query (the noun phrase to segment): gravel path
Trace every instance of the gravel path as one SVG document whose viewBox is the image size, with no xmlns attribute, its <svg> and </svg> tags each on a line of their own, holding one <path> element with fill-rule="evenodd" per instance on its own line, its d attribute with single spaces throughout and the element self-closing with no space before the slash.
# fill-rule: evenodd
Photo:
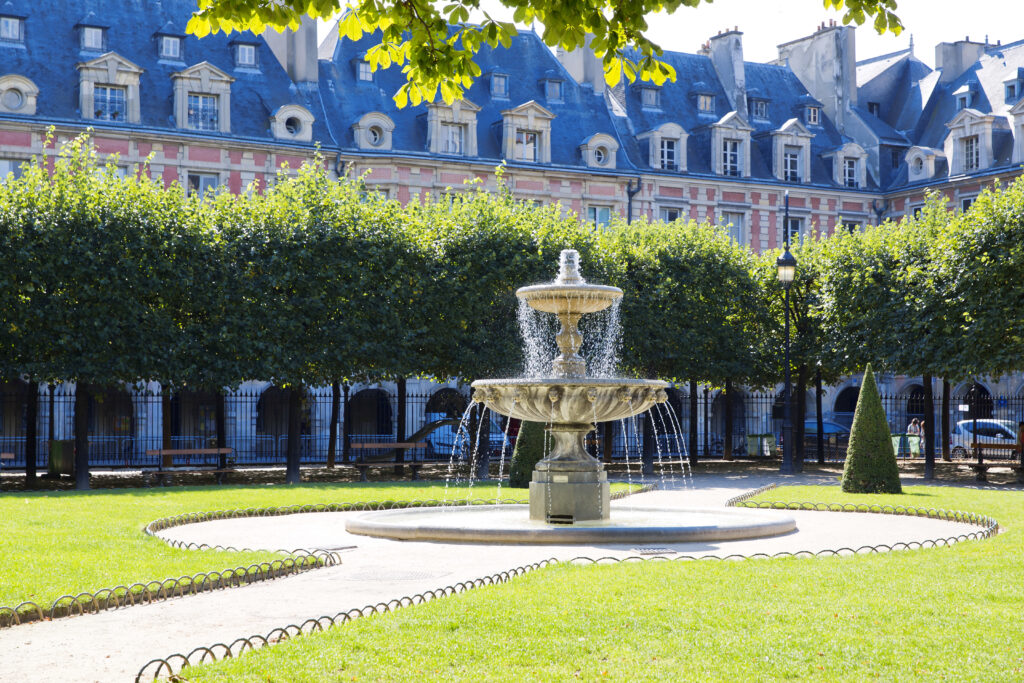
<svg viewBox="0 0 1024 683">
<path fill-rule="evenodd" d="M 165 538 L 253 548 L 342 548 L 343 565 L 245 587 L 158 602 L 150 605 L 26 625 L 0 631 L 0 681 L 130 681 L 148 660 L 244 636 L 268 633 L 273 628 L 466 581 L 548 558 L 623 557 L 638 554 L 633 545 L 569 546 L 479 545 L 391 541 L 347 534 L 343 528 L 346 517 L 365 513 L 315 513 L 276 517 L 223 520 L 176 527 L 161 533 Z M 687 554 L 744 554 L 831 549 L 948 537 L 971 531 L 977 527 L 929 519 L 848 513 L 786 512 L 797 521 L 798 531 L 775 538 L 667 545 L 672 550 Z M 720 507 L 728 498 L 781 478 L 761 475 L 709 475 L 673 487 L 614 502 L 613 507 Z M 787 477 L 785 483 L 815 483 L 815 476 Z"/>
</svg>

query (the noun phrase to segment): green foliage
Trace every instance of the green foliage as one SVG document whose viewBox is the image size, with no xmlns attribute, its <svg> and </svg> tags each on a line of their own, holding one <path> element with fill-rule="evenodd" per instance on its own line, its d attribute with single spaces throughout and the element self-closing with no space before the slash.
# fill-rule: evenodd
<svg viewBox="0 0 1024 683">
<path fill-rule="evenodd" d="M 517 438 L 510 466 L 509 485 L 514 488 L 528 488 L 536 465 L 545 456 L 545 444 L 547 437 L 543 424 L 524 421 L 521 425 Z"/>
<path fill-rule="evenodd" d="M 865 369 L 863 383 L 858 399 L 851 428 L 842 481 L 842 490 L 851 493 L 902 493 L 899 471 L 885 414 L 870 365 Z"/>
<path fill-rule="evenodd" d="M 457 0 L 438 4 L 425 0 L 356 0 L 342 5 L 341 0 L 197 0 L 198 8 L 186 30 L 200 38 L 211 32 L 251 31 L 258 34 L 268 27 L 279 31 L 298 27 L 304 17 L 327 19 L 344 9 L 338 28 L 341 37 L 356 41 L 366 34 L 377 34 L 380 41 L 365 52 L 372 69 L 400 68 L 408 80 L 393 97 L 399 107 L 434 100 L 439 93 L 447 104 L 461 98 L 482 70 L 473 57 L 483 45 L 508 47 L 517 30 L 515 25 L 542 24 L 541 37 L 547 46 L 572 51 L 588 44 L 603 61 L 606 81 L 614 87 L 624 75 L 630 82 L 639 78 L 661 84 L 667 79 L 675 80 L 674 68 L 659 59 L 663 49 L 647 37 L 647 15 L 698 7 L 702 0 L 641 0 L 626 6 L 611 0 L 498 0 L 513 12 L 514 23 L 495 20 L 484 10 L 482 22 L 470 23 L 470 11 L 481 12 L 479 0 Z M 824 7 L 841 11 L 845 6 L 844 23 L 863 24 L 871 18 L 876 31 L 899 34 L 903 27 L 895 13 L 896 0 L 824 0 Z"/>
</svg>

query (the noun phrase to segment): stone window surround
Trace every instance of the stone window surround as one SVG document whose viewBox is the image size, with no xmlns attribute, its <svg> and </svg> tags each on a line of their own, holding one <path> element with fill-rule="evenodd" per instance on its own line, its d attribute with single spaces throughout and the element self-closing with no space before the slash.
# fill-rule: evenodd
<svg viewBox="0 0 1024 683">
<path fill-rule="evenodd" d="M 516 161 L 514 153 L 517 131 L 537 132 L 539 137 L 536 163 L 550 163 L 551 157 L 551 121 L 555 118 L 554 114 L 535 101 L 532 100 L 513 108 L 502 111 L 502 144 L 503 158 L 512 161 Z"/>
<path fill-rule="evenodd" d="M 1009 115 L 1010 123 L 1011 121 L 1013 142 L 1012 163 L 1017 164 L 1024 164 L 1024 96 L 1010 109 Z"/>
<path fill-rule="evenodd" d="M 729 177 L 750 177 L 751 142 L 750 137 L 753 129 L 738 112 L 732 111 L 716 123 L 711 125 L 712 170 L 716 175 L 724 176 L 723 145 L 726 139 L 736 140 L 740 143 L 739 148 L 739 175 Z"/>
<path fill-rule="evenodd" d="M 579 147 L 582 158 L 587 167 L 612 169 L 616 168 L 619 145 L 616 139 L 610 135 L 603 133 L 596 133 L 585 140 Z M 596 157 L 596 153 L 599 148 L 604 148 L 606 156 L 604 162 L 599 162 Z"/>
<path fill-rule="evenodd" d="M 0 112 L 28 115 L 34 115 L 36 111 L 39 88 L 28 78 L 15 74 L 7 74 L 0 77 Z M 4 95 L 6 90 L 16 90 L 21 94 L 22 102 L 21 106 L 15 109 L 7 107 L 4 103 Z"/>
<path fill-rule="evenodd" d="M 450 105 L 446 105 L 441 101 L 427 104 L 427 149 L 433 154 L 453 154 L 444 151 L 445 139 L 443 128 L 446 124 L 463 126 L 463 143 L 462 152 L 457 156 L 472 157 L 478 157 L 477 113 L 482 108 L 469 100 L 464 99 L 455 101 Z"/>
<path fill-rule="evenodd" d="M 385 114 L 378 112 L 369 112 L 361 117 L 358 122 L 352 126 L 356 144 L 360 149 L 384 151 L 391 150 L 392 146 L 392 134 L 396 124 Z M 377 144 L 372 143 L 370 137 L 370 129 L 375 127 L 380 130 L 381 138 Z"/>
<path fill-rule="evenodd" d="M 279 139 L 308 142 L 312 140 L 312 128 L 315 118 L 309 110 L 299 105 L 293 104 L 288 104 L 280 107 L 270 116 L 271 131 L 275 138 Z M 295 133 L 288 132 L 287 123 L 292 118 L 297 119 L 300 125 Z"/>
<path fill-rule="evenodd" d="M 230 133 L 230 123 L 231 85 L 235 79 L 208 62 L 204 61 L 175 73 L 171 76 L 174 88 L 175 120 L 178 129 L 188 129 L 188 94 L 211 95 L 217 96 L 218 106 L 218 119 L 219 133 Z"/>
<path fill-rule="evenodd" d="M 904 156 L 908 166 L 908 179 L 912 182 L 922 181 L 934 177 L 936 170 L 936 162 L 946 158 L 945 153 L 941 150 L 920 146 L 912 146 Z"/>
<path fill-rule="evenodd" d="M 997 123 L 995 116 L 984 114 L 976 110 L 968 108 L 961 111 L 946 125 L 949 131 L 943 146 L 946 157 L 949 161 L 949 175 L 953 176 L 990 168 L 994 160 L 992 138 L 992 132 Z M 978 143 L 977 155 L 978 163 L 977 168 L 968 169 L 965 164 L 964 151 L 965 151 L 964 140 L 977 135 Z"/>
<path fill-rule="evenodd" d="M 867 185 L 867 153 L 861 146 L 853 142 L 849 142 L 823 155 L 826 159 L 832 159 L 832 179 L 835 184 L 841 187 L 846 187 L 844 172 L 846 159 L 855 159 L 857 163 L 857 188 L 850 189 L 865 189 Z"/>
<path fill-rule="evenodd" d="M 728 230 L 728 223 L 725 219 L 726 214 L 741 216 L 741 225 L 738 226 L 738 242 L 741 246 L 749 244 L 750 238 L 750 234 L 751 206 L 744 204 L 732 204 L 721 202 L 716 206 L 716 223 L 721 227 Z"/>
<path fill-rule="evenodd" d="M 687 142 L 689 135 L 680 125 L 670 122 L 636 136 L 639 142 L 648 141 L 648 163 L 652 169 L 663 170 L 674 172 L 687 172 Z M 662 139 L 673 139 L 677 141 L 676 161 L 677 169 L 661 169 L 661 143 Z"/>
<path fill-rule="evenodd" d="M 83 119 L 93 119 L 95 110 L 94 99 L 94 90 L 97 85 L 102 86 L 120 87 L 125 89 L 126 109 L 124 123 L 139 123 L 141 119 L 140 110 L 140 93 L 139 82 L 143 69 L 121 56 L 113 52 L 109 52 L 95 59 L 77 64 L 76 67 L 79 72 L 79 102 L 80 114 Z"/>
<path fill-rule="evenodd" d="M 776 131 L 772 132 L 773 162 L 773 174 L 777 179 L 787 182 L 785 174 L 785 152 L 787 147 L 800 148 L 800 156 L 798 165 L 800 178 L 798 182 L 807 183 L 811 182 L 811 142 L 814 137 L 798 119 L 792 118 L 786 122 Z"/>
</svg>

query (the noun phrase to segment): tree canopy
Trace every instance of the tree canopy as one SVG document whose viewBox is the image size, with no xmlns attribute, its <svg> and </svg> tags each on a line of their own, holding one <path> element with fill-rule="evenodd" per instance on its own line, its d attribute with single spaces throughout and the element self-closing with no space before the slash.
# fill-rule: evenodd
<svg viewBox="0 0 1024 683">
<path fill-rule="evenodd" d="M 513 22 L 500 21 L 481 9 L 481 0 L 452 0 L 438 4 L 429 0 L 351 0 L 343 5 L 341 0 L 197 0 L 198 8 L 186 29 L 200 38 L 212 32 L 251 31 L 258 34 L 269 28 L 280 31 L 297 28 L 304 17 L 327 19 L 342 11 L 339 34 L 356 41 L 364 34 L 378 33 L 381 41 L 366 52 L 371 68 L 401 67 L 408 80 L 393 97 L 399 107 L 436 99 L 438 92 L 447 104 L 460 98 L 482 71 L 473 58 L 482 45 L 508 47 L 517 30 L 515 24 L 541 23 L 540 35 L 547 46 L 571 51 L 584 46 L 589 38 L 590 47 L 603 62 L 606 80 L 613 86 L 622 78 L 650 80 L 660 84 L 676 76 L 671 66 L 658 59 L 664 50 L 647 37 L 649 15 L 659 12 L 673 13 L 683 7 L 697 8 L 703 0 L 638 0 L 629 4 L 614 0 L 497 0 L 513 12 Z M 902 29 L 895 0 L 822 0 L 824 8 L 844 11 L 843 23 L 860 25 L 870 21 L 879 33 L 889 31 L 898 34 Z M 481 23 L 470 23 L 470 11 L 484 13 Z"/>
</svg>

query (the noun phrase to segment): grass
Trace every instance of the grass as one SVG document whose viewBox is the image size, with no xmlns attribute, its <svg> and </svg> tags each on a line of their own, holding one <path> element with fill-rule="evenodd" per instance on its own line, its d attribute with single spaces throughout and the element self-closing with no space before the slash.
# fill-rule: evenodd
<svg viewBox="0 0 1024 683">
<path fill-rule="evenodd" d="M 282 486 L 187 487 L 158 489 L 129 489 L 80 492 L 0 493 L 0 605 L 12 606 L 27 600 L 46 606 L 62 595 L 147 581 L 243 566 L 281 557 L 269 552 L 248 553 L 177 550 L 142 532 L 146 524 L 158 518 L 190 512 L 300 504 L 445 499 L 445 482 L 381 482 Z M 472 489 L 472 498 L 493 499 L 497 493 L 496 485 L 476 483 Z M 501 498 L 527 500 L 526 490 L 502 487 Z M 463 485 L 457 492 L 448 489 L 448 500 L 464 499 L 468 493 Z"/>
<path fill-rule="evenodd" d="M 898 680 L 1001 681 L 1024 679 L 1024 641 L 1019 632 L 1024 604 L 1024 533 L 1024 497 L 1020 493 L 937 487 L 908 487 L 902 496 L 844 494 L 836 488 L 794 487 L 767 492 L 761 499 L 866 502 L 966 510 L 994 516 L 1007 530 L 993 539 L 937 549 L 837 558 L 759 560 L 743 562 L 656 562 L 580 567 L 559 565 L 495 586 L 377 617 L 362 619 L 325 633 L 296 639 L 235 659 L 182 672 L 191 681 L 511 680 L 538 681 L 573 679 L 722 680 L 804 679 L 826 681 Z"/>
</svg>

